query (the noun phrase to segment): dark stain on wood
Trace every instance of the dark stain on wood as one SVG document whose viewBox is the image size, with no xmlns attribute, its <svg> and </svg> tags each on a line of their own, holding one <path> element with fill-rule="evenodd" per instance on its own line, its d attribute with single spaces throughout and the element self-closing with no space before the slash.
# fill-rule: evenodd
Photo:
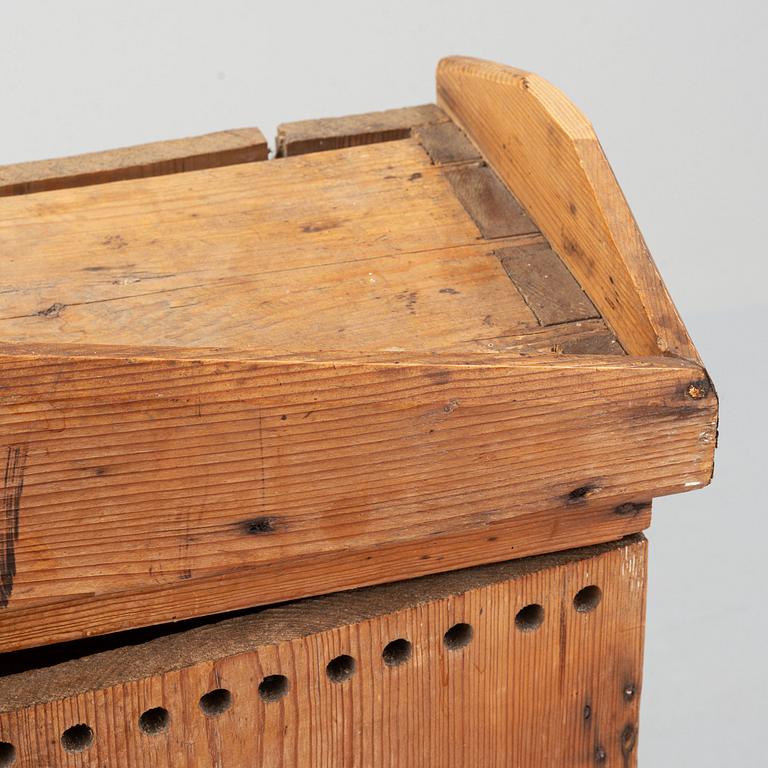
<svg viewBox="0 0 768 768">
<path fill-rule="evenodd" d="M 416 136 L 434 164 L 439 165 L 461 162 L 478 161 L 482 159 L 480 153 L 461 129 L 452 122 L 443 122 L 423 126 L 416 130 Z"/>
<path fill-rule="evenodd" d="M 59 317 L 66 307 L 64 304 L 57 302 L 47 308 L 43 310 L 36 312 L 37 316 L 47 318 L 55 318 Z"/>
<path fill-rule="evenodd" d="M 637 730 L 634 725 L 630 723 L 625 726 L 621 733 L 621 750 L 625 766 L 630 766 L 629 758 L 636 745 L 637 739 Z"/>
<path fill-rule="evenodd" d="M 583 503 L 590 497 L 601 490 L 600 486 L 596 482 L 591 482 L 574 489 L 567 494 L 565 498 L 566 503 L 572 504 L 577 503 Z"/>
<path fill-rule="evenodd" d="M 541 325 L 547 326 L 582 320 L 595 319 L 600 317 L 599 313 L 566 266 L 547 243 L 511 248 L 498 249 L 497 254 L 505 271 Z"/>
<path fill-rule="evenodd" d="M 615 515 L 623 517 L 633 517 L 651 508 L 651 502 L 627 502 L 619 505 L 613 510 Z"/>
<path fill-rule="evenodd" d="M 625 701 L 629 702 L 633 700 L 636 694 L 637 690 L 636 684 L 632 682 L 625 684 L 623 691 L 623 696 Z"/>
<path fill-rule="evenodd" d="M 490 167 L 483 165 L 448 165 L 441 170 L 450 183 L 457 198 L 477 226 L 483 238 L 490 239 L 526 234 L 536 234 L 539 230 L 523 210 L 520 204 Z"/>
<path fill-rule="evenodd" d="M 258 535 L 272 533 L 276 531 L 276 519 L 273 517 L 260 517 L 245 521 L 241 525 L 242 530 L 249 535 Z"/>
<path fill-rule="evenodd" d="M 19 535 L 19 526 L 20 506 L 24 483 L 24 474 L 27 457 L 27 446 L 19 445 L 7 447 L 4 475 L 2 503 L 2 530 L 0 536 L 0 608 L 6 607 L 10 599 L 16 574 L 16 559 L 15 550 Z"/>
<path fill-rule="evenodd" d="M 709 393 L 711 389 L 711 383 L 708 378 L 704 378 L 691 382 L 686 389 L 686 394 L 693 399 L 704 399 Z"/>
</svg>

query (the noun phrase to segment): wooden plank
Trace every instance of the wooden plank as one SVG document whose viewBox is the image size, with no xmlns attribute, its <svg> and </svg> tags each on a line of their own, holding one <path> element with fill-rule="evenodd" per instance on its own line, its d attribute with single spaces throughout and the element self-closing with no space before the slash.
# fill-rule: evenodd
<svg viewBox="0 0 768 768">
<path fill-rule="evenodd" d="M 447 121 L 448 117 L 434 104 L 416 106 L 333 118 L 315 119 L 282 124 L 278 126 L 276 144 L 278 157 L 285 157 L 408 138 L 413 128 L 422 125 Z"/>
<path fill-rule="evenodd" d="M 537 233 L 538 229 L 491 168 L 484 165 L 467 165 L 455 167 L 448 166 L 443 169 L 443 173 L 450 183 L 456 196 L 476 224 L 483 238 L 490 239 Z"/>
<path fill-rule="evenodd" d="M 124 180 L 164 175 L 250 162 L 266 160 L 268 155 L 267 143 L 260 131 L 254 127 L 206 134 L 194 137 L 153 143 L 62 158 L 0 166 L 0 196 L 22 195 L 37 192 L 93 185 Z"/>
<path fill-rule="evenodd" d="M 698 361 L 697 353 L 657 271 L 630 210 L 589 122 L 559 90 L 535 74 L 475 59 L 454 57 L 442 60 L 437 71 L 438 103 L 467 133 L 538 226 L 617 335 L 627 352 L 634 355 L 672 354 Z"/>
<path fill-rule="evenodd" d="M 309 352 L 315 350 L 403 350 L 466 349 L 466 344 L 488 333 L 490 316 L 498 333 L 519 335 L 539 324 L 507 278 L 492 249 L 478 242 L 477 229 L 416 139 L 189 174 L 49 193 L 43 205 L 35 198 L 4 199 L 0 219 L 0 335 L 5 341 L 211 347 Z"/>
<path fill-rule="evenodd" d="M 497 253 L 505 270 L 541 324 L 548 325 L 599 318 L 599 313 L 563 263 L 546 242 L 513 248 L 500 248 Z"/>
<path fill-rule="evenodd" d="M 48 668 L 0 679 L 0 741 L 15 754 L 15 768 L 79 766 L 177 768 L 259 766 L 338 768 L 357 766 L 464 767 L 635 765 L 641 685 L 646 568 L 646 540 L 636 537 L 617 543 L 300 602 Z"/>
<path fill-rule="evenodd" d="M 460 128 L 450 121 L 446 122 L 429 124 L 416 129 L 415 134 L 434 164 L 441 165 L 460 162 L 478 162 L 482 160 L 479 152 Z"/>
<path fill-rule="evenodd" d="M 541 522 L 548 514 L 555 527 L 571 508 L 581 513 L 575 527 L 582 541 L 605 532 L 584 514 L 589 507 L 606 512 L 624 504 L 705 485 L 711 477 L 717 406 L 712 392 L 693 397 L 689 390 L 703 376 L 698 366 L 680 361 L 579 357 L 524 358 L 499 354 L 488 360 L 406 362 L 316 355 L 315 360 L 181 359 L 177 350 L 155 350 L 148 358 L 103 355 L 92 350 L 88 355 L 4 354 L 0 360 L 0 375 L 12 396 L 0 403 L 4 456 L 19 446 L 24 452 L 23 492 L 12 511 L 20 530 L 12 550 L 17 572 L 3 574 L 9 599 L 2 613 L 4 650 L 89 632 L 205 613 L 208 598 L 220 609 L 293 598 L 415 573 L 415 559 L 424 573 L 456 567 L 465 555 L 455 546 L 436 559 L 422 557 L 440 536 L 460 535 L 463 548 L 486 539 L 489 526 L 536 514 L 543 516 L 528 553 L 552 548 L 553 529 Z M 61 625 L 51 619 L 81 597 L 117 598 L 117 616 L 105 611 L 88 616 L 79 606 Z M 482 544 L 487 561 L 509 555 L 509 541 Z M 230 575 L 250 571 L 247 595 L 235 594 Z M 146 589 L 172 587 L 150 606 Z M 307 583 L 306 562 L 323 563 Z M 349 553 L 348 573 L 339 573 L 340 554 Z M 222 576 L 219 590 L 197 580 Z M 128 595 L 142 592 L 140 604 L 129 606 Z M 188 601 L 177 593 L 188 586 Z"/>
</svg>

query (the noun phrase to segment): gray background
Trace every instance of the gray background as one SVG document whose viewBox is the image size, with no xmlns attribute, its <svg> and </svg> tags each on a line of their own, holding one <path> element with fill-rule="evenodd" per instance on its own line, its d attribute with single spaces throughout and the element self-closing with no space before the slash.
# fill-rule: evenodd
<svg viewBox="0 0 768 768">
<path fill-rule="evenodd" d="M 0 164 L 49 157 L 256 124 L 271 138 L 277 122 L 422 103 L 433 99 L 434 67 L 440 56 L 456 53 L 479 56 L 536 71 L 561 87 L 592 120 L 661 270 L 717 386 L 721 399 L 721 433 L 714 484 L 703 491 L 658 500 L 650 533 L 651 559 L 647 646 L 640 747 L 642 766 L 768 766 L 763 734 L 768 716 L 768 666 L 765 659 L 768 597 L 762 559 L 768 507 L 758 486 L 767 467 L 762 443 L 767 437 L 765 209 L 768 4 L 755 2 L 481 2 L 334 2 L 137 1 L 55 2 L 0 0 Z"/>
</svg>

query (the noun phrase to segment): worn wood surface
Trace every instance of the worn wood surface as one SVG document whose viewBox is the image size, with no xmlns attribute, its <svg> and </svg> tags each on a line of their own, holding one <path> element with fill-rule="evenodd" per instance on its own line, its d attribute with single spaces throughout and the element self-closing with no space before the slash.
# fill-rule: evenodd
<svg viewBox="0 0 768 768">
<path fill-rule="evenodd" d="M 538 233 L 538 229 L 491 168 L 483 165 L 471 164 L 446 168 L 443 173 L 450 183 L 456 196 L 473 219 L 484 238 L 491 239 Z"/>
<path fill-rule="evenodd" d="M 378 360 L 181 360 L 174 349 L 167 359 L 81 356 L 0 356 L 0 376 L 14 396 L 0 407 L 6 445 L 24 453 L 23 489 L 10 512 L 20 531 L 12 546 L 16 574 L 4 574 L 10 599 L 3 610 L 2 649 L 71 637 L 84 630 L 152 622 L 257 603 L 265 603 L 367 583 L 457 567 L 475 542 L 484 548 L 472 556 L 493 561 L 517 544 L 515 527 L 541 515 L 541 530 L 525 544 L 527 553 L 552 549 L 560 517 L 578 509 L 572 535 L 599 539 L 645 522 L 631 518 L 596 523 L 584 513 L 590 508 L 604 510 L 707 484 L 710 478 L 715 426 L 714 395 L 693 399 L 688 392 L 700 369 L 683 361 L 629 361 L 622 357 L 494 358 L 492 362 L 395 362 L 394 355 Z M 253 579 L 245 599 L 230 586 L 230 575 L 250 569 Z M 462 545 L 430 559 L 437 538 L 460 533 Z M 157 602 L 128 600 L 130 593 L 173 585 Z M 489 525 L 508 523 L 506 539 L 489 541 Z M 81 599 L 95 601 L 93 614 L 67 604 Z M 333 554 L 352 554 L 349 572 L 341 569 Z M 113 601 L 120 612 L 98 611 L 98 600 Z M 324 564 L 307 582 L 307 561 Z M 216 591 L 198 578 L 221 576 Z M 188 587 L 189 601 L 174 594 Z"/>
<path fill-rule="evenodd" d="M 0 741 L 15 752 L 16 768 L 87 766 L 102 768 L 177 768 L 263 766 L 327 768 L 405 766 L 409 768 L 511 768 L 570 768 L 636 764 L 645 596 L 646 542 L 637 536 L 623 542 L 304 601 L 49 668 L 0 679 Z M 208 714 L 201 710 L 200 699 L 213 690 L 226 692 L 203 700 Z M 332 661 L 343 655 L 353 661 L 345 666 Z M 64 750 L 64 745 L 84 748 L 76 754 Z"/>
<path fill-rule="evenodd" d="M 539 243 L 515 248 L 500 248 L 496 252 L 505 270 L 541 324 L 545 326 L 599 318 L 599 313 L 569 271 L 547 243 Z"/>
<path fill-rule="evenodd" d="M 40 199 L 21 197 L 4 201 L 0 223 L 0 255 L 5 266 L 0 281 L 0 335 L 4 341 L 212 347 L 292 351 L 400 349 L 404 351 L 463 348 L 477 338 L 521 334 L 539 323 L 510 283 L 492 248 L 479 243 L 477 228 L 416 139 L 121 184 L 62 191 Z M 533 226 L 521 230 L 539 237 Z"/>
<path fill-rule="evenodd" d="M 454 57 L 442 60 L 437 71 L 438 104 L 460 124 L 526 210 L 567 265 L 630 354 L 645 355 L 671 354 L 698 361 L 697 353 L 657 271 L 625 199 L 589 122 L 559 90 L 535 74 L 477 59 Z"/>
<path fill-rule="evenodd" d="M 417 106 L 332 118 L 324 118 L 279 124 L 276 142 L 277 157 L 285 157 L 407 138 L 415 127 L 435 123 L 445 122 L 450 120 L 435 104 Z"/>
<path fill-rule="evenodd" d="M 235 130 L 223 131 L 190 138 L 165 141 L 106 151 L 55 159 L 0 166 L 0 196 L 21 195 L 36 192 L 93 185 L 123 180 L 149 177 L 243 163 L 266 160 L 268 153 L 267 143 L 259 130 L 254 127 Z"/>
<path fill-rule="evenodd" d="M 415 130 L 415 135 L 426 151 L 433 163 L 440 165 L 455 163 L 478 162 L 482 160 L 480 153 L 460 128 L 451 121 L 423 125 Z"/>
<path fill-rule="evenodd" d="M 614 538 L 647 526 L 651 497 L 704 486 L 711 477 L 717 415 L 716 395 L 699 363 L 669 358 L 627 357 L 606 323 L 596 281 L 582 284 L 597 311 L 592 311 L 508 188 L 505 174 L 484 164 L 457 129 L 443 130 L 445 115 L 433 109 L 408 118 L 409 138 L 361 133 L 375 143 L 257 163 L 2 199 L 0 206 L 0 377 L 0 448 L 5 465 L 0 536 L 0 651 L 347 588 Z M 519 274 L 533 253 L 545 253 L 546 275 Z"/>
</svg>

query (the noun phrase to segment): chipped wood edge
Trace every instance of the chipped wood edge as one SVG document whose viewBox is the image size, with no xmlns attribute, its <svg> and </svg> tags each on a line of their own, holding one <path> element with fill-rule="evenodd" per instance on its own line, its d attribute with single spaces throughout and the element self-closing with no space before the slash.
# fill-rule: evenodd
<svg viewBox="0 0 768 768">
<path fill-rule="evenodd" d="M 437 103 L 463 128 L 530 215 L 581 284 L 630 355 L 671 355 L 701 362 L 697 352 L 666 289 L 597 138 L 587 118 L 555 87 L 536 74 L 482 60 L 464 57 L 451 57 L 441 60 L 437 69 Z"/>
<path fill-rule="evenodd" d="M 94 185 L 131 179 L 150 177 L 266 160 L 268 156 L 268 146 L 262 133 L 255 127 L 206 134 L 194 137 L 145 144 L 60 158 L 0 166 L 0 197 Z"/>
</svg>

